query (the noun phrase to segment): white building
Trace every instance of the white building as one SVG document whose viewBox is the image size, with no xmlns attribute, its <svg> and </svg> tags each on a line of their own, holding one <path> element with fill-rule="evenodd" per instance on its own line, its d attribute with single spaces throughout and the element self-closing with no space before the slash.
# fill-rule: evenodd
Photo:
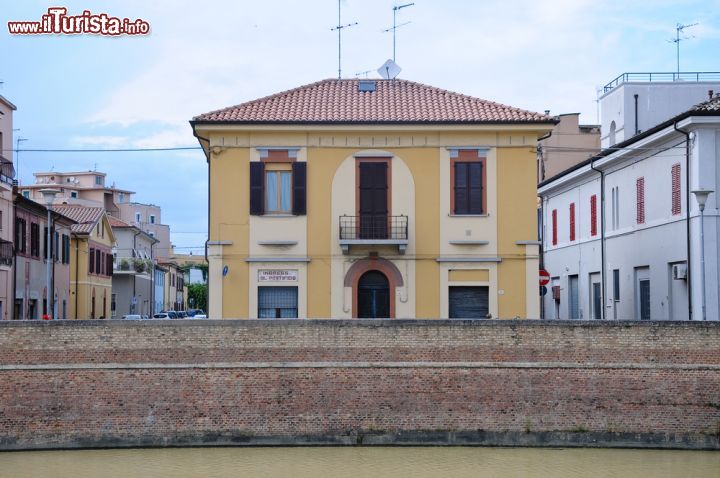
<svg viewBox="0 0 720 478">
<path fill-rule="evenodd" d="M 697 104 L 708 99 L 708 92 L 720 92 L 720 72 L 673 72 L 671 73 L 623 73 L 606 85 L 599 99 L 601 107 L 601 148 L 608 148 L 649 129 L 662 122 L 683 112 Z"/>
<path fill-rule="evenodd" d="M 544 268 L 551 274 L 550 292 L 543 297 L 543 312 L 546 319 L 604 319 L 702 320 L 702 281 L 701 250 L 705 252 L 705 285 L 708 320 L 718 320 L 720 308 L 718 286 L 720 267 L 717 238 L 720 234 L 717 194 L 710 194 L 704 213 L 704 241 L 701 241 L 700 211 L 693 190 L 720 190 L 720 95 L 669 118 L 658 116 L 654 127 L 643 127 L 644 131 L 540 184 L 539 191 L 542 200 Z M 650 105 L 645 111 L 665 112 Z"/>
</svg>

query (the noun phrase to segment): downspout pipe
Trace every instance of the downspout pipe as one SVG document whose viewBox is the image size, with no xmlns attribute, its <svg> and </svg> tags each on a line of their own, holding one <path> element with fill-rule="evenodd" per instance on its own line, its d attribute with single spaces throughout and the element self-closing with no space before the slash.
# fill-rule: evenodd
<svg viewBox="0 0 720 478">
<path fill-rule="evenodd" d="M 604 171 L 594 167 L 594 163 L 595 159 L 592 159 L 589 167 L 600 174 L 600 195 L 601 207 L 600 220 L 601 242 L 601 294 L 602 298 L 601 305 L 601 320 L 605 320 L 605 313 L 606 309 L 605 305 L 606 301 L 606 253 L 605 248 L 606 244 L 605 231 L 605 176 Z"/>
<path fill-rule="evenodd" d="M 634 135 L 636 135 L 639 133 L 638 112 L 638 99 L 639 95 L 638 94 L 634 94 L 634 123 L 635 121 Z"/>
<path fill-rule="evenodd" d="M 544 220 L 545 202 L 544 198 L 541 198 L 540 205 L 538 229 L 538 238 L 540 242 L 539 253 L 539 265 L 540 269 L 544 269 Z M 537 173 L 537 182 L 538 184 L 545 179 L 545 173 L 543 151 L 540 142 L 549 138 L 552 136 L 552 131 L 548 131 L 548 133 L 538 139 L 537 153 L 539 165 Z M 541 321 L 545 319 L 544 308 L 544 297 L 541 297 L 540 317 Z"/>
<path fill-rule="evenodd" d="M 75 282 L 75 309 L 74 318 L 78 320 L 78 301 L 79 291 L 78 287 L 79 269 L 79 239 L 76 235 L 76 242 L 75 247 L 76 251 L 75 255 L 76 259 Z M 72 239 L 72 233 L 71 236 Z"/>
<path fill-rule="evenodd" d="M 16 297 L 18 264 L 17 260 L 18 254 L 16 244 L 13 243 L 13 263 L 12 272 L 13 270 L 12 279 L 12 299 L 8 305 L 10 308 L 10 318 L 16 320 L 24 319 L 24 297 L 20 310 L 21 317 L 15 317 L 15 305 Z M 14 185 L 12 191 L 13 199 L 13 221 L 12 226 L 13 234 L 12 238 L 14 243 L 14 236 L 17 235 L 17 190 Z"/>
<path fill-rule="evenodd" d="M 687 277 L 688 299 L 688 319 L 693 320 L 691 267 L 691 239 L 690 216 L 690 133 L 678 128 L 676 121 L 673 125 L 675 131 L 679 132 L 685 136 L 685 156 L 686 192 L 685 196 L 686 202 L 686 236 L 687 258 Z"/>
<path fill-rule="evenodd" d="M 132 275 L 133 279 L 133 299 L 135 299 L 135 305 L 137 305 L 136 284 L 136 275 L 134 274 Z M 133 252 L 135 252 L 137 248 L 136 241 L 137 236 L 142 232 L 139 229 L 138 231 L 134 233 L 133 240 Z M 137 313 L 137 309 L 136 311 L 134 306 L 132 312 L 133 314 Z M 142 304 L 139 309 L 142 310 Z M 131 301 L 131 305 L 133 305 L 132 302 L 132 298 Z"/>
<path fill-rule="evenodd" d="M 207 175 L 207 182 L 208 186 L 207 191 L 207 237 L 204 246 L 204 258 L 207 265 L 208 263 L 207 286 L 207 302 L 206 306 L 207 308 L 206 312 L 208 317 L 210 317 L 210 303 L 209 296 L 211 277 L 209 270 L 208 249 L 208 245 L 210 233 L 211 221 L 210 215 L 211 183 L 211 158 L 210 139 L 198 135 L 195 129 L 195 125 L 191 121 L 191 125 L 193 129 L 193 136 L 197 138 L 199 142 L 202 140 L 207 142 L 208 148 L 208 152 L 206 156 L 208 166 Z"/>
</svg>

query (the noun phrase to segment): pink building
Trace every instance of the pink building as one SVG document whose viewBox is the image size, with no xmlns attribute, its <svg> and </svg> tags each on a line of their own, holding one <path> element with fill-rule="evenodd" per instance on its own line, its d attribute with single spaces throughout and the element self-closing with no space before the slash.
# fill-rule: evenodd
<svg viewBox="0 0 720 478">
<path fill-rule="evenodd" d="M 13 319 L 40 319 L 46 313 L 57 319 L 68 319 L 70 302 L 71 226 L 76 221 L 54 212 L 52 213 L 53 225 L 50 244 L 47 239 L 47 211 L 46 207 L 20 195 L 15 195 L 15 297 Z M 48 255 L 52 261 L 51 282 L 51 305 L 46 304 L 47 278 L 47 261 Z"/>
<path fill-rule="evenodd" d="M 0 95 L 0 320 L 7 320 L 11 318 L 12 311 L 13 271 L 13 205 L 12 183 L 15 173 L 12 160 L 13 138 L 13 112 L 17 108 L 11 103 Z"/>
</svg>

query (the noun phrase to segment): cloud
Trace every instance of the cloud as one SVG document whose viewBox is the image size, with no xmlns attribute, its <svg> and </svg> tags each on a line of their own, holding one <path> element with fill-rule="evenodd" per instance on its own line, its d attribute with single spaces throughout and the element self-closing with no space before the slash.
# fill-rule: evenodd
<svg viewBox="0 0 720 478">
<path fill-rule="evenodd" d="M 77 146 L 84 147 L 92 146 L 93 147 L 99 147 L 116 148 L 126 146 L 128 143 L 128 137 L 123 136 L 94 135 L 96 136 L 75 136 L 71 138 L 71 143 Z"/>
</svg>

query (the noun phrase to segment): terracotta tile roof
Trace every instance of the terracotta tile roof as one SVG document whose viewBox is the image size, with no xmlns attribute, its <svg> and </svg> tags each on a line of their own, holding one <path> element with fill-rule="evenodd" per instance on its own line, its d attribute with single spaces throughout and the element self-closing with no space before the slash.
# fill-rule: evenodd
<svg viewBox="0 0 720 478">
<path fill-rule="evenodd" d="M 528 111 L 405 80 L 374 80 L 377 90 L 370 92 L 359 92 L 358 84 L 365 80 L 351 79 L 345 80 L 327 79 L 321 81 L 234 106 L 196 116 L 192 121 L 203 123 L 345 123 L 412 123 L 554 123 L 553 118 L 543 114 Z"/>
<path fill-rule="evenodd" d="M 716 112 L 720 113 L 720 96 L 716 96 L 709 100 L 694 106 L 690 111 L 701 112 Z"/>
<path fill-rule="evenodd" d="M 72 232 L 80 234 L 86 234 L 90 233 L 97 223 L 102 217 L 104 213 L 104 208 L 100 207 L 89 207 L 74 205 L 60 205 L 56 206 L 53 206 L 53 210 L 63 215 L 76 221 L 78 223 L 71 226 Z"/>
<path fill-rule="evenodd" d="M 128 228 L 135 227 L 130 224 L 118 218 L 109 215 L 108 218 L 111 227 L 114 228 Z"/>
</svg>

